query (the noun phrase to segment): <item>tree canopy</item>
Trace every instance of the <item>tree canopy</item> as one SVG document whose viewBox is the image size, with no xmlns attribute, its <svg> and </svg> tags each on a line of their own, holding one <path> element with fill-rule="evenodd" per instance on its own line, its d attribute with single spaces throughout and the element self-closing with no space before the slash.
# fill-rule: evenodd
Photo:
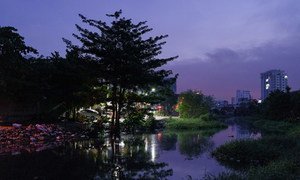
<svg viewBox="0 0 300 180">
<path fill-rule="evenodd" d="M 262 105 L 262 109 L 264 116 L 270 119 L 277 120 L 290 120 L 295 121 L 295 120 L 299 121 L 300 117 L 300 107 L 300 95 L 299 91 L 291 92 L 290 93 L 290 88 L 288 87 L 286 92 L 278 90 L 271 92 L 270 94 L 265 100 Z"/>
<path fill-rule="evenodd" d="M 37 51 L 31 47 L 26 45 L 23 37 L 18 34 L 17 29 L 10 27 L 0 27 L 0 91 L 2 97 L 16 99 L 20 98 L 19 92 L 27 88 L 28 84 L 27 85 L 26 77 L 30 72 L 30 68 L 28 63 L 23 56 L 31 53 L 36 55 Z"/>
<path fill-rule="evenodd" d="M 162 87 L 172 84 L 177 77 L 170 77 L 172 71 L 160 68 L 177 57 L 161 58 L 162 46 L 167 42 L 161 41 L 167 37 L 166 35 L 145 38 L 145 34 L 153 30 L 147 26 L 145 22 L 134 23 L 132 20 L 121 17 L 122 12 L 121 10 L 107 16 L 114 19 L 109 24 L 101 20 L 95 20 L 89 19 L 82 15 L 79 15 L 83 22 L 97 30 L 95 31 L 76 25 L 79 34 L 73 34 L 81 43 L 81 46 L 75 46 L 69 40 L 64 39 L 70 49 L 78 51 L 83 58 L 97 62 L 98 76 L 98 80 L 101 84 L 106 86 L 109 91 L 106 101 L 111 102 L 108 108 L 112 110 L 112 130 L 119 131 L 120 127 L 119 119 L 124 115 L 129 106 L 136 105 L 136 103 L 141 103 L 150 102 L 166 90 Z M 154 86 L 155 90 L 153 91 Z"/>
<path fill-rule="evenodd" d="M 30 56 L 37 54 L 37 50 L 25 44 L 24 39 L 14 27 L 0 27 L 0 83 L 1 113 L 10 115 L 17 111 L 24 111 L 24 115 L 38 115 L 45 114 L 36 118 L 45 120 L 45 118 L 54 120 L 64 112 L 72 110 L 75 112 L 75 108 L 91 105 L 99 102 L 103 95 L 101 87 L 96 89 L 93 87 L 98 84 L 96 72 L 94 69 L 94 62 L 87 59 L 81 58 L 77 51 L 71 50 L 66 52 L 66 57 L 61 57 L 58 52 L 54 52 L 51 56 L 46 58 L 42 56 L 38 57 Z"/>
</svg>

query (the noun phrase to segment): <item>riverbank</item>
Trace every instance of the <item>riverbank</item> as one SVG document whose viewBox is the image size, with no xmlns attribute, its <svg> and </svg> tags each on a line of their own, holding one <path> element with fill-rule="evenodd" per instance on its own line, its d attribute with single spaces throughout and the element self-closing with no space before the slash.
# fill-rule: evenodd
<svg viewBox="0 0 300 180">
<path fill-rule="evenodd" d="M 254 140 L 250 139 L 233 141 L 222 145 L 212 152 L 212 156 L 216 158 L 220 163 L 232 169 L 236 170 L 237 174 L 236 175 L 241 179 L 296 179 L 300 177 L 300 142 L 299 138 L 300 132 L 300 124 L 282 121 L 274 121 L 263 119 L 259 117 L 247 117 L 245 118 L 240 118 L 239 121 L 245 122 L 254 128 L 260 131 L 263 135 L 262 139 Z M 230 177 L 232 174 L 228 174 Z"/>
<path fill-rule="evenodd" d="M 244 117 L 239 120 L 242 121 L 243 121 L 249 124 L 253 127 L 259 130 L 265 135 L 269 136 L 270 135 L 283 135 L 300 136 L 300 123 L 296 122 L 276 121 L 265 119 L 261 117 L 257 116 L 252 116 L 254 117 Z"/>
<path fill-rule="evenodd" d="M 175 118 L 177 119 L 170 118 L 165 120 L 166 124 L 166 129 L 169 130 L 204 130 L 219 129 L 217 130 L 223 129 L 227 127 L 227 125 L 217 120 L 217 119 L 206 114 L 198 118 Z"/>
<path fill-rule="evenodd" d="M 151 169 L 151 175 L 166 175 L 165 172 L 173 172 L 173 175 L 168 177 L 168 179 L 184 179 L 191 177 L 190 179 L 202 179 L 207 174 L 211 174 L 215 175 L 228 170 L 228 169 L 209 156 L 210 153 L 214 148 L 234 139 L 243 138 L 251 138 L 254 132 L 248 131 L 248 127 L 236 125 L 234 122 L 226 128 L 221 130 L 212 129 L 192 130 L 178 130 L 168 131 L 167 129 L 154 133 L 130 134 L 122 135 L 119 144 L 106 137 L 99 139 L 78 140 L 62 143 L 64 145 L 41 151 L 34 151 L 31 153 L 23 153 L 16 155 L 8 154 L 4 156 L 0 156 L 0 161 L 3 162 L 0 171 L 1 176 L 5 179 L 32 179 L 35 177 L 40 177 L 46 179 L 55 179 L 64 177 L 68 174 L 67 179 L 73 178 L 88 177 L 92 179 L 100 174 L 103 179 L 110 174 L 111 166 L 107 166 L 107 162 L 114 162 L 107 159 L 115 160 L 117 158 L 121 158 L 121 172 L 126 174 L 135 171 L 140 175 L 145 170 L 149 170 L 149 167 L 159 167 L 154 171 Z M 158 162 L 166 165 L 164 170 L 161 166 L 156 166 Z M 138 162 L 138 166 L 127 166 L 133 162 Z M 67 130 L 71 124 L 67 123 Z M 133 167 L 133 171 L 126 169 Z M 51 173 L 46 170 L 51 168 Z M 84 169 L 84 171 L 78 171 L 78 169 Z M 154 121 L 163 123 L 163 120 L 159 121 Z M 216 119 L 222 122 L 223 120 Z"/>
</svg>

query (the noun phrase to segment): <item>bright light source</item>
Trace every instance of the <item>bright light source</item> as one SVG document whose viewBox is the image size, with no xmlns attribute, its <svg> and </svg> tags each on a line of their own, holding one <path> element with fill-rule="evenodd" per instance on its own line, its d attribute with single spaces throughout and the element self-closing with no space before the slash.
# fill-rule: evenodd
<svg viewBox="0 0 300 180">
<path fill-rule="evenodd" d="M 258 103 L 262 103 L 262 100 L 258 100 Z"/>
<path fill-rule="evenodd" d="M 266 84 L 266 89 L 269 89 L 270 85 L 271 84 Z"/>
<path fill-rule="evenodd" d="M 289 77 L 286 75 L 283 77 L 286 79 Z"/>
<path fill-rule="evenodd" d="M 152 87 L 151 92 L 155 92 L 156 90 L 157 89 L 153 88 Z"/>
<path fill-rule="evenodd" d="M 269 78 L 264 81 L 269 82 Z"/>
<path fill-rule="evenodd" d="M 124 147 L 125 145 L 124 141 L 121 141 L 119 144 L 119 146 Z"/>
</svg>

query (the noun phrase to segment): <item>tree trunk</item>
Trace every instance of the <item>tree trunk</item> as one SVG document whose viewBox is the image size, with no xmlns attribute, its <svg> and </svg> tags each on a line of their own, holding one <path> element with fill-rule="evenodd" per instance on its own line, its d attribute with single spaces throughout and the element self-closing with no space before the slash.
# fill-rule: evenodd
<svg viewBox="0 0 300 180">
<path fill-rule="evenodd" d="M 76 119 L 76 108 L 74 106 L 73 111 L 73 121 L 77 120 Z"/>
<path fill-rule="evenodd" d="M 121 112 L 123 107 L 124 93 L 124 89 L 120 88 L 119 97 L 117 102 L 116 111 L 116 132 L 115 137 L 120 139 L 120 122 Z"/>
<path fill-rule="evenodd" d="M 114 137 L 116 132 L 116 118 L 117 114 L 115 113 L 117 113 L 116 106 L 117 108 L 117 103 L 116 103 L 117 101 L 116 90 L 117 92 L 116 85 L 113 85 L 112 91 L 113 89 L 112 98 L 112 112 L 111 125 L 111 129 L 110 133 L 111 137 Z"/>
</svg>

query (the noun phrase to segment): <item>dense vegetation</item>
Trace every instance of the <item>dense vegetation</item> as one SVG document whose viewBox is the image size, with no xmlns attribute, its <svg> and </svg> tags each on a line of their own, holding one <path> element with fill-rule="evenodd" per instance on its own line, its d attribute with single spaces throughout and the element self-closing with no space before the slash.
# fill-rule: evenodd
<svg viewBox="0 0 300 180">
<path fill-rule="evenodd" d="M 222 173 L 216 176 L 208 174 L 204 179 L 298 179 L 300 175 L 299 157 L 300 145 L 299 137 L 300 133 L 300 116 L 299 112 L 300 100 L 300 91 L 291 92 L 288 86 L 285 92 L 277 90 L 273 92 L 260 104 L 257 101 L 253 100 L 239 104 L 239 107 L 234 109 L 234 115 L 240 117 L 237 121 L 242 121 L 242 125 L 246 122 L 254 131 L 260 131 L 263 137 L 257 140 L 251 139 L 235 140 L 222 145 L 212 152 L 212 155 L 222 164 L 231 169 L 236 170 L 226 173 Z"/>
<path fill-rule="evenodd" d="M 166 120 L 166 128 L 169 130 L 211 130 L 215 129 L 219 130 L 223 128 L 228 127 L 226 125 L 217 120 L 213 117 L 212 118 L 209 114 L 205 114 L 197 118 L 171 118 Z"/>
<path fill-rule="evenodd" d="M 262 132 L 263 137 L 261 139 L 255 140 L 248 139 L 244 140 L 233 141 L 225 144 L 216 149 L 212 154 L 219 161 L 226 166 L 239 171 L 236 173 L 220 174 L 219 178 L 225 179 L 231 177 L 235 177 L 235 179 L 298 179 L 300 175 L 300 152 L 300 143 L 299 139 L 300 133 L 299 110 L 300 100 L 300 96 L 299 92 L 290 92 L 289 88 L 287 88 L 287 92 L 277 91 L 272 92 L 268 98 L 260 105 L 258 112 L 249 117 L 240 118 L 243 121 L 247 121 L 252 127 Z"/>
<path fill-rule="evenodd" d="M 189 91 L 183 92 L 179 95 L 178 106 L 177 104 L 177 109 L 181 118 L 197 118 L 201 116 L 202 115 L 209 113 L 209 112 L 213 105 L 213 99 L 212 97 L 203 95 L 201 92 L 197 91 L 187 90 Z"/>
<path fill-rule="evenodd" d="M 165 43 L 166 35 L 152 37 L 146 36 L 152 29 L 147 26 L 145 22 L 134 23 L 131 19 L 123 18 L 121 10 L 107 16 L 114 19 L 110 23 L 100 20 L 91 20 L 80 14 L 83 23 L 90 27 L 86 29 L 76 24 L 79 34 L 74 34 L 75 38 L 79 40 L 79 45 L 73 45 L 71 41 L 63 39 L 67 46 L 66 56 L 62 57 L 58 52 L 54 52 L 50 57 L 34 56 L 38 51 L 26 45 L 23 37 L 18 34 L 16 29 L 12 27 L 0 27 L 0 82 L 1 100 L 7 104 L 0 104 L 1 108 L 11 103 L 11 107 L 0 114 L 13 114 L 18 110 L 39 120 L 45 121 L 47 119 L 51 121 L 55 120 L 64 113 L 66 118 L 76 119 L 78 109 L 82 107 L 88 107 L 101 103 L 100 111 L 104 111 L 111 121 L 111 132 L 120 132 L 120 118 L 134 117 L 134 112 L 138 111 L 147 113 L 151 104 L 163 100 L 166 95 L 171 94 L 170 86 L 176 80 L 176 76 L 172 76 L 172 71 L 160 68 L 177 57 L 164 58 L 158 57 L 162 52 L 162 47 Z M 136 119 L 138 123 L 144 115 Z M 96 29 L 95 32 L 88 29 Z"/>
<path fill-rule="evenodd" d="M 290 92 L 290 88 L 287 88 L 287 92 L 285 92 L 277 90 L 271 93 L 267 99 L 263 102 L 262 107 L 262 113 L 266 118 L 274 120 L 283 121 L 281 120 L 295 121 L 295 122 L 300 120 L 300 92 L 298 91 L 294 92 Z"/>
<path fill-rule="evenodd" d="M 246 176 L 250 179 L 290 179 L 294 179 L 300 175 L 299 172 L 300 168 L 299 167 L 300 155 L 299 151 L 300 147 L 300 143 L 297 137 L 293 137 L 285 136 L 282 137 L 278 136 L 273 136 L 269 137 L 265 137 L 261 139 L 257 140 L 244 140 L 234 141 L 226 144 L 216 149 L 213 154 L 217 159 L 219 161 L 226 166 L 239 171 L 240 173 L 244 172 Z"/>
</svg>

